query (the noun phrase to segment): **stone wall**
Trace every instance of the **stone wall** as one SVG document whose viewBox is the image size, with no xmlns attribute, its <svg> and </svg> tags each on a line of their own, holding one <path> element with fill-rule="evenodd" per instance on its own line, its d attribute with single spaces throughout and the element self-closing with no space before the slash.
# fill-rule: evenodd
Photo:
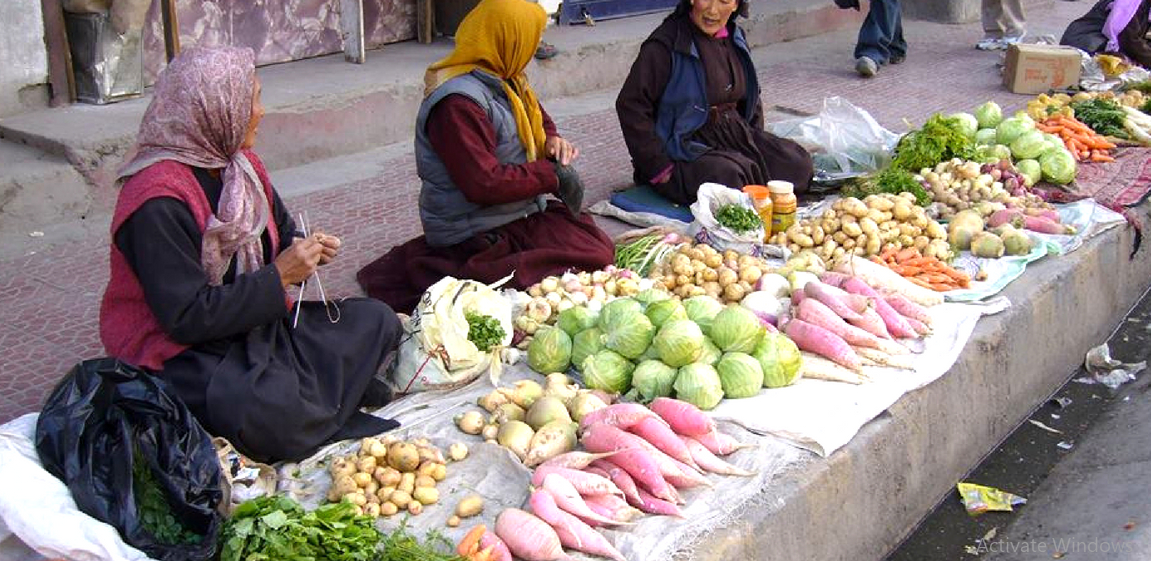
<svg viewBox="0 0 1151 561">
<path fill-rule="evenodd" d="M 4 23 L 0 37 L 0 117 L 16 114 L 30 107 L 41 107 L 45 105 L 47 92 L 47 54 L 44 39 L 44 28 L 43 17 L 39 0 L 2 0 L 0 4 L 0 22 Z"/>
</svg>

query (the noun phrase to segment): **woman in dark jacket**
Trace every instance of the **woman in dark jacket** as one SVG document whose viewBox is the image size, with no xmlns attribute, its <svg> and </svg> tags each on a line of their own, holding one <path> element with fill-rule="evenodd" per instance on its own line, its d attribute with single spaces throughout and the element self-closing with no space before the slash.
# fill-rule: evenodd
<svg viewBox="0 0 1151 561">
<path fill-rule="evenodd" d="M 1151 42 L 1147 37 L 1149 30 L 1149 14 L 1151 14 L 1151 0 L 1100 0 L 1089 12 L 1069 25 L 1061 39 L 1061 44 L 1076 47 L 1091 54 L 1102 53 L 1116 53 L 1125 56 L 1141 66 L 1151 69 Z"/>
<path fill-rule="evenodd" d="M 712 181 L 734 188 L 776 180 L 792 181 L 798 193 L 807 190 L 813 173 L 811 157 L 799 144 L 765 133 L 758 80 L 742 30 L 733 22 L 733 15 L 747 15 L 747 0 L 682 0 L 675 10 L 645 41 L 615 104 L 638 184 L 650 184 L 660 195 L 680 204 L 694 203 L 699 184 Z"/>
</svg>

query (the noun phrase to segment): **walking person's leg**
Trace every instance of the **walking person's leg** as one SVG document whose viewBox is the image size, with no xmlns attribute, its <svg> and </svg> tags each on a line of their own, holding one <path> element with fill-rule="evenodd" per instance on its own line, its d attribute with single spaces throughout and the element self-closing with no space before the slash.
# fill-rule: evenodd
<svg viewBox="0 0 1151 561">
<path fill-rule="evenodd" d="M 1001 7 L 1000 26 L 1003 30 L 1003 39 L 1005 46 L 1019 42 L 1024 36 L 1026 32 L 1025 15 L 1024 9 L 1022 4 L 1023 0 L 1000 0 Z"/>
<path fill-rule="evenodd" d="M 1003 2 L 1000 0 L 982 0 L 981 5 L 981 18 L 984 34 L 983 38 L 977 43 L 976 48 L 982 50 L 995 50 L 1003 48 L 1003 42 L 1004 30 L 1001 26 L 1001 21 L 1004 10 Z"/>
<path fill-rule="evenodd" d="M 893 28 L 895 20 L 892 14 L 898 15 L 898 0 L 873 0 L 869 5 L 869 11 L 860 29 L 854 55 L 856 59 L 856 72 L 865 77 L 871 77 L 877 73 L 879 65 L 886 63 L 889 56 L 888 47 L 894 32 Z"/>
<path fill-rule="evenodd" d="M 894 31 L 888 48 L 889 52 L 888 62 L 891 64 L 898 64 L 902 62 L 906 59 L 907 45 L 903 35 L 901 7 L 899 0 L 895 0 L 896 8 L 894 12 Z"/>
</svg>

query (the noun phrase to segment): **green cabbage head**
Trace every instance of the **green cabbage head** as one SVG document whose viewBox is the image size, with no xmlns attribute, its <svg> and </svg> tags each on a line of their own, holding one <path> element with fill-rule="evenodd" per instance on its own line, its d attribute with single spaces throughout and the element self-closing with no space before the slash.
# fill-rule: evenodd
<svg viewBox="0 0 1151 561">
<path fill-rule="evenodd" d="M 975 139 L 979 124 L 976 118 L 971 114 L 960 112 L 948 116 L 952 123 L 954 128 L 963 134 L 967 138 L 971 140 Z"/>
<path fill-rule="evenodd" d="M 1018 172 L 1024 177 L 1027 182 L 1027 186 L 1035 185 L 1042 177 L 1041 165 L 1036 159 L 1025 159 L 1015 162 L 1015 166 Z"/>
<path fill-rule="evenodd" d="M 634 365 L 619 354 L 609 350 L 603 350 L 585 359 L 581 373 L 585 387 L 592 389 L 596 389 L 614 393 L 625 393 L 631 386 L 631 381 Z"/>
<path fill-rule="evenodd" d="M 602 330 L 593 327 L 580 332 L 573 338 L 572 355 L 572 363 L 577 369 L 581 369 L 587 357 L 595 354 L 604 349 L 604 339 Z"/>
<path fill-rule="evenodd" d="M 634 313 L 629 315 L 618 316 L 613 323 L 605 332 L 605 346 L 609 349 L 614 351 L 629 359 L 635 359 L 641 356 L 649 347 L 655 334 L 655 329 L 650 320 L 643 313 Z"/>
<path fill-rule="evenodd" d="M 994 128 L 998 126 L 1003 119 L 1003 114 L 999 105 L 991 100 L 975 108 L 974 115 L 980 128 Z"/>
<path fill-rule="evenodd" d="M 722 352 L 710 339 L 705 337 L 700 356 L 694 361 L 715 366 L 722 357 Z"/>
<path fill-rule="evenodd" d="M 1034 125 L 1020 118 L 1012 117 L 1001 122 L 997 127 L 997 143 L 1005 145 L 1010 145 L 1013 141 L 1026 132 L 1034 130 Z"/>
<path fill-rule="evenodd" d="M 670 397 L 673 391 L 673 387 L 678 371 L 658 360 L 645 360 L 636 367 L 632 375 L 632 386 L 638 393 L 643 402 L 649 402 L 658 397 Z"/>
<path fill-rule="evenodd" d="M 724 395 L 728 398 L 741 398 L 752 397 L 758 394 L 763 387 L 763 371 L 759 361 L 747 354 L 740 352 L 731 352 L 725 354 L 715 367 L 720 379 Z"/>
<path fill-rule="evenodd" d="M 636 300 L 629 298 L 618 298 L 604 305 L 600 312 L 598 320 L 598 326 L 605 332 L 610 332 L 621 317 L 637 313 L 642 313 L 642 305 Z"/>
<path fill-rule="evenodd" d="M 573 348 L 572 339 L 564 330 L 556 327 L 548 327 L 537 332 L 529 345 L 527 355 L 529 365 L 532 370 L 545 374 L 566 371 L 570 363 Z"/>
<path fill-rule="evenodd" d="M 744 307 L 732 305 L 727 307 L 717 314 L 713 320 L 710 331 L 710 338 L 719 349 L 725 352 L 734 352 L 749 353 L 753 352 L 765 333 L 765 329 L 755 314 Z"/>
<path fill-rule="evenodd" d="M 1052 149 L 1040 156 L 1039 161 L 1042 173 L 1044 179 L 1052 183 L 1063 185 L 1069 183 L 1074 180 L 1077 172 L 1077 164 L 1070 152 L 1065 149 L 1061 150 Z"/>
<path fill-rule="evenodd" d="M 645 313 L 655 327 L 659 328 L 668 321 L 683 320 L 688 319 L 686 311 L 681 303 L 677 300 L 668 299 L 651 303 L 647 308 Z"/>
<path fill-rule="evenodd" d="M 586 306 L 575 306 L 560 313 L 557 320 L 557 325 L 571 336 L 574 336 L 580 332 L 597 325 L 597 314 L 588 309 Z"/>
<path fill-rule="evenodd" d="M 682 303 L 690 320 L 698 324 L 705 335 L 709 333 L 710 326 L 713 319 L 724 307 L 722 303 L 714 297 L 703 295 L 689 298 Z"/>
<path fill-rule="evenodd" d="M 992 145 L 996 144 L 996 130 L 993 128 L 986 128 L 977 130 L 975 137 L 975 142 L 977 146 Z"/>
<path fill-rule="evenodd" d="M 690 403 L 703 410 L 713 409 L 724 397 L 723 387 L 717 372 L 712 366 L 698 363 L 692 363 L 679 369 L 673 386 L 677 399 Z"/>
<path fill-rule="evenodd" d="M 799 350 L 793 341 L 782 334 L 776 333 L 768 333 L 754 351 L 753 355 L 761 365 L 764 375 L 764 387 L 773 388 L 783 387 L 791 384 L 798 380 L 802 358 Z"/>
<path fill-rule="evenodd" d="M 702 353 L 705 337 L 697 324 L 690 320 L 674 320 L 666 323 L 660 328 L 652 343 L 661 361 L 674 368 L 680 367 L 697 361 Z"/>
<path fill-rule="evenodd" d="M 1012 152 L 1012 156 L 1016 159 L 1031 159 L 1036 158 L 1050 148 L 1049 144 L 1041 131 L 1036 130 L 1032 130 L 1024 133 L 1015 139 L 1010 146 Z"/>
</svg>

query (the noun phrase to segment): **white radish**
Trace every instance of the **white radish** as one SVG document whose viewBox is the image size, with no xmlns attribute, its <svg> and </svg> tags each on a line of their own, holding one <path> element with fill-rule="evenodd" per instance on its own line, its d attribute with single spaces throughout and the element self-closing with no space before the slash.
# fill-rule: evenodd
<svg viewBox="0 0 1151 561">
<path fill-rule="evenodd" d="M 728 463 L 714 455 L 698 441 L 691 437 L 682 437 L 697 464 L 709 472 L 718 474 L 727 475 L 743 476 L 747 477 L 756 475 L 754 472 L 747 471 Z"/>
</svg>

